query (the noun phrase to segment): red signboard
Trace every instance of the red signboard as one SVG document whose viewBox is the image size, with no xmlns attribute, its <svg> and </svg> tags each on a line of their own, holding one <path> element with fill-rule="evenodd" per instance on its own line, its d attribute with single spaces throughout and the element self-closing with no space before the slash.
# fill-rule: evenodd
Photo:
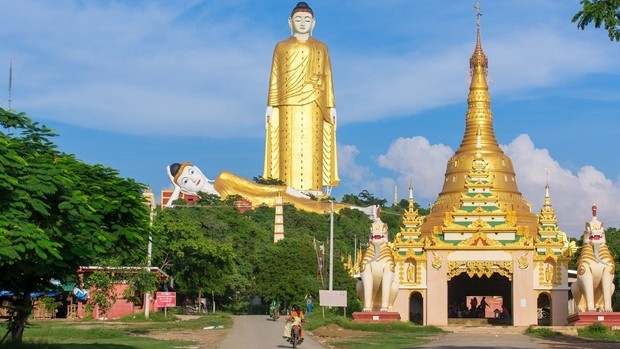
<svg viewBox="0 0 620 349">
<path fill-rule="evenodd" d="M 156 292 L 156 296 L 155 305 L 158 307 L 175 307 L 176 305 L 176 292 Z"/>
</svg>

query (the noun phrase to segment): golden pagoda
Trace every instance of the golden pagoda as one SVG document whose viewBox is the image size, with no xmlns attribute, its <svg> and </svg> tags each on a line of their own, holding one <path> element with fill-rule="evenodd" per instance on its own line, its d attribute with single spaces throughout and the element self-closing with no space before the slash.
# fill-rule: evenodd
<svg viewBox="0 0 620 349">
<path fill-rule="evenodd" d="M 395 238 L 391 250 L 400 287 L 393 306 L 402 319 L 425 325 L 485 325 L 490 324 L 519 326 L 542 325 L 566 325 L 568 313 L 568 262 L 571 251 L 566 235 L 559 230 L 554 210 L 550 202 L 548 184 L 544 203 L 539 216 L 532 212 L 530 204 L 524 199 L 518 188 L 512 162 L 499 146 L 494 131 L 487 78 L 488 60 L 482 48 L 479 5 L 478 7 L 475 49 L 469 61 L 471 78 L 464 136 L 459 148 L 448 162 L 443 187 L 428 216 L 419 216 L 414 204 L 413 187 L 410 185 L 409 208 L 403 215 L 401 229 Z M 470 308 L 474 298 L 484 299 L 489 306 L 483 310 Z M 498 318 L 493 310 L 505 308 L 510 313 L 509 317 Z M 542 323 L 539 315 L 543 308 L 549 316 Z"/>
</svg>

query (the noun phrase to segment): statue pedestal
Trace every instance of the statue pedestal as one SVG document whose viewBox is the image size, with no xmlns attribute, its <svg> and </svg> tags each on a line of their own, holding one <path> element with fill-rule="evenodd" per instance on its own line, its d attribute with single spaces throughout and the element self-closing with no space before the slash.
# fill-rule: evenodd
<svg viewBox="0 0 620 349">
<path fill-rule="evenodd" d="M 355 312 L 352 314 L 353 318 L 353 322 L 387 322 L 400 321 L 400 314 L 397 312 Z"/>
<path fill-rule="evenodd" d="M 574 326 L 581 327 L 588 326 L 595 322 L 598 322 L 606 326 L 615 327 L 620 327 L 620 312 L 578 312 L 578 313 L 570 315 L 567 319 L 569 325 Z"/>
</svg>

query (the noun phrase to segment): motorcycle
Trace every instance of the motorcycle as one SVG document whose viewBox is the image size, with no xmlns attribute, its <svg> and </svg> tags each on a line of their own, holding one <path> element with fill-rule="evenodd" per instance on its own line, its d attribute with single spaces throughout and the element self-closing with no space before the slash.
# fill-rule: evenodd
<svg viewBox="0 0 620 349">
<path fill-rule="evenodd" d="M 303 339 L 301 337 L 301 326 L 299 325 L 293 325 L 291 331 L 290 343 L 292 344 L 294 349 L 297 348 L 298 345 L 302 343 Z"/>
<path fill-rule="evenodd" d="M 272 310 L 270 316 L 273 321 L 277 321 L 280 316 L 280 313 L 278 308 Z"/>
</svg>

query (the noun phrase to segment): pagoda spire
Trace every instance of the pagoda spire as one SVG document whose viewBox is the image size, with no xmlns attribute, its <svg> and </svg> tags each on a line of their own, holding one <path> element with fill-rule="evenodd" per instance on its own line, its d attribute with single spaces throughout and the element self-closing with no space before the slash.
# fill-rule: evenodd
<svg viewBox="0 0 620 349">
<path fill-rule="evenodd" d="M 465 118 L 465 131 L 461 144 L 447 164 L 442 191 L 433 205 L 430 213 L 422 228 L 423 234 L 434 232 L 444 226 L 444 220 L 446 213 L 451 214 L 455 208 L 460 207 L 462 195 L 467 192 L 468 178 L 473 163 L 477 161 L 484 161 L 488 166 L 489 179 L 494 184 L 489 189 L 498 200 L 498 207 L 505 212 L 512 212 L 516 215 L 517 225 L 522 227 L 521 231 L 525 234 L 536 231 L 538 226 L 537 217 L 532 211 L 530 204 L 525 201 L 518 188 L 514 168 L 510 159 L 499 146 L 494 132 L 493 115 L 491 108 L 491 98 L 487 79 L 489 61 L 483 49 L 480 22 L 481 15 L 479 3 L 474 7 L 476 11 L 476 38 L 474 50 L 469 60 L 469 69 L 471 77 L 467 101 L 468 106 Z"/>
<path fill-rule="evenodd" d="M 550 271 L 557 270 L 558 263 L 563 261 L 567 263 L 571 253 L 569 249 L 569 240 L 565 232 L 561 231 L 557 221 L 555 210 L 551 204 L 549 178 L 547 172 L 547 181 L 545 187 L 545 194 L 544 203 L 541 208 L 538 218 L 539 223 L 536 241 L 537 251 L 534 259 L 548 265 L 542 268 L 546 271 L 549 270 L 549 274 L 541 270 L 541 279 L 550 284 L 557 283 L 558 276 Z"/>
<path fill-rule="evenodd" d="M 540 211 L 539 220 L 539 233 L 543 239 L 548 237 L 549 234 L 545 232 L 552 232 L 554 233 L 559 230 L 555 210 L 552 205 L 549 191 L 550 187 L 547 180 L 545 187 L 545 192 L 544 203 Z"/>
<path fill-rule="evenodd" d="M 488 59 L 482 48 L 480 18 L 481 16 L 479 4 L 475 7 L 477 11 L 476 36 L 476 42 L 474 51 L 470 58 L 470 77 L 471 79 L 468 98 L 468 110 L 466 116 L 466 126 L 465 135 L 463 139 L 459 150 L 464 151 L 471 150 L 472 147 L 476 147 L 480 144 L 484 145 L 487 149 L 491 146 L 496 152 L 499 148 L 494 132 L 493 125 L 493 115 L 490 107 L 491 101 L 487 79 L 488 73 Z"/>
</svg>

